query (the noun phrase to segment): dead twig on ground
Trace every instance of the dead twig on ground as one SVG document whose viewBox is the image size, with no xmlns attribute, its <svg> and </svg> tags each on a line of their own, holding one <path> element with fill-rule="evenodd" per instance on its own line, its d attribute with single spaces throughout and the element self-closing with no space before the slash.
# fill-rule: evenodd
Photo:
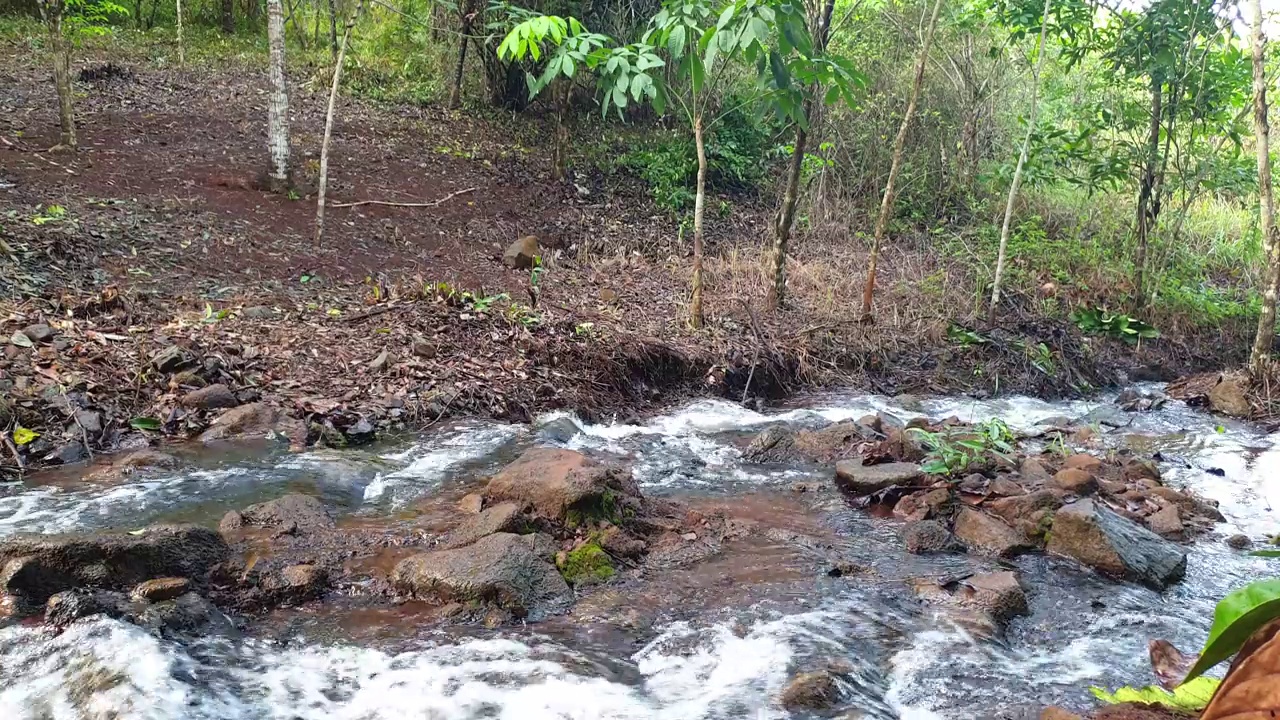
<svg viewBox="0 0 1280 720">
<path fill-rule="evenodd" d="M 347 208 L 366 205 L 375 205 L 397 207 L 436 207 L 460 195 L 472 192 L 479 188 L 472 187 L 454 192 L 438 200 L 429 202 L 406 202 L 375 200 L 366 200 L 347 203 L 329 203 L 328 208 Z"/>
<path fill-rule="evenodd" d="M 31 154 L 49 164 L 59 168 L 71 175 L 76 176 L 79 174 L 63 165 L 47 158 L 42 155 L 37 151 L 28 150 L 4 137 L 0 136 L 0 141 L 3 141 L 9 147 L 19 151 L 25 151 Z"/>
</svg>

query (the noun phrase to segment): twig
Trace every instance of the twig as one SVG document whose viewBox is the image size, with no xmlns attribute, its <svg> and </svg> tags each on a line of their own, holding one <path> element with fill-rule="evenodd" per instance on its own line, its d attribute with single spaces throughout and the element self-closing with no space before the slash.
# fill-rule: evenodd
<svg viewBox="0 0 1280 720">
<path fill-rule="evenodd" d="M 85 449 L 89 457 L 91 462 L 94 457 L 88 433 L 86 429 L 79 419 L 75 405 L 73 405 L 67 395 L 65 386 L 59 383 L 59 388 L 63 398 L 67 405 L 72 418 L 76 425 L 80 429 Z"/>
<path fill-rule="evenodd" d="M 346 208 L 367 205 L 375 205 L 401 207 L 436 207 L 460 195 L 472 192 L 478 189 L 477 187 L 472 187 L 454 192 L 438 200 L 430 202 L 404 202 L 373 200 L 367 200 L 345 203 L 330 203 L 327 207 L 334 208 Z"/>
<path fill-rule="evenodd" d="M 43 156 L 37 151 L 27 151 L 39 159 L 63 170 L 70 175 L 77 176 L 78 173 L 58 163 Z M 3 136 L 0 136 L 0 141 L 3 141 L 8 147 L 21 151 L 25 149 L 23 148 Z"/>
<path fill-rule="evenodd" d="M 20 455 L 16 446 L 10 438 L 7 432 L 2 435 L 6 445 L 12 454 L 19 470 L 19 477 L 20 479 L 25 469 L 25 465 Z"/>
</svg>

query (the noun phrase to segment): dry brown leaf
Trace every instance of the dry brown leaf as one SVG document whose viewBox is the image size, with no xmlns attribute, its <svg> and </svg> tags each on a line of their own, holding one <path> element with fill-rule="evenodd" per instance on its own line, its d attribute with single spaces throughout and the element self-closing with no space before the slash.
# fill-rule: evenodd
<svg viewBox="0 0 1280 720">
<path fill-rule="evenodd" d="M 1201 716 L 1200 720 L 1273 720 L 1280 717 L 1280 634 L 1272 634 L 1270 639 L 1248 655 L 1237 659 L 1215 696 Z"/>
<path fill-rule="evenodd" d="M 1199 656 L 1184 654 L 1166 640 L 1151 640 L 1149 644 L 1149 655 L 1153 670 L 1161 686 L 1168 690 L 1172 690 L 1180 684 L 1186 677 Z"/>
</svg>

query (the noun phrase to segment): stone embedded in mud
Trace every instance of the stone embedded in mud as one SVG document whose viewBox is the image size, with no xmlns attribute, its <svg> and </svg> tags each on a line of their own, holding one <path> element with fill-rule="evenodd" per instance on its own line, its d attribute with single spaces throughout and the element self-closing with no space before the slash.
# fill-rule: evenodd
<svg viewBox="0 0 1280 720">
<path fill-rule="evenodd" d="M 1033 548 L 1026 537 L 1002 521 L 973 508 L 963 508 L 955 518 L 953 530 L 957 538 L 973 552 L 1000 558 L 1012 557 Z"/>
<path fill-rule="evenodd" d="M 191 583 L 188 579 L 179 577 L 169 577 L 147 580 L 134 587 L 130 594 L 131 599 L 138 601 L 145 601 L 156 602 L 174 599 L 186 593 L 190 588 Z"/>
<path fill-rule="evenodd" d="M 835 481 L 838 488 L 855 496 L 869 495 L 894 485 L 905 485 L 916 481 L 923 477 L 920 467 L 912 463 L 891 463 L 876 465 L 863 465 L 861 459 L 841 460 L 836 464 Z"/>
<path fill-rule="evenodd" d="M 955 537 L 940 523 L 930 519 L 911 523 L 902 529 L 902 537 L 907 551 L 913 554 L 923 554 L 954 551 L 960 549 Z"/>
<path fill-rule="evenodd" d="M 160 577 L 202 578 L 213 565 L 228 559 L 229 547 L 215 531 L 193 525 L 160 525 L 142 529 L 138 534 L 120 533 L 45 535 L 23 534 L 11 536 L 0 544 L 0 591 L 12 598 L 21 615 L 36 612 L 53 595 L 62 591 L 85 587 L 124 591 L 145 580 Z"/>
<path fill-rule="evenodd" d="M 1229 373 L 1221 376 L 1217 384 L 1209 391 L 1208 396 L 1210 407 L 1215 411 L 1228 416 L 1246 418 L 1252 414 L 1252 407 L 1247 395 L 1248 379 L 1243 373 Z"/>
<path fill-rule="evenodd" d="M 529 269 L 533 267 L 540 253 L 539 241 L 537 237 L 531 235 L 520 238 L 508 246 L 503 256 L 503 261 L 506 266 L 513 269 Z"/>
<path fill-rule="evenodd" d="M 616 521 L 625 501 L 639 497 L 639 491 L 629 471 L 600 464 L 575 451 L 555 448 L 535 448 L 526 452 L 514 462 L 505 467 L 490 479 L 483 493 L 486 502 L 511 501 L 530 508 L 538 515 L 551 521 L 579 525 L 602 520 Z"/>
<path fill-rule="evenodd" d="M 496 504 L 466 519 L 446 536 L 444 547 L 455 548 L 471 544 L 483 537 L 500 532 L 509 532 L 518 533 L 526 521 L 520 504 L 508 501 Z"/>
<path fill-rule="evenodd" d="M 207 442 L 245 437 L 263 438 L 272 432 L 278 432 L 292 439 L 305 433 L 299 421 L 285 417 L 276 409 L 263 403 L 251 403 L 229 409 L 216 418 L 211 424 L 198 438 L 203 442 Z"/>
<path fill-rule="evenodd" d="M 1169 504 L 1146 518 L 1147 526 L 1154 532 L 1163 537 L 1171 539 L 1182 539 L 1184 535 L 1184 527 L 1177 505 Z"/>
<path fill-rule="evenodd" d="M 225 384 L 218 383 L 198 389 L 186 394 L 181 400 L 182 405 L 189 408 L 200 409 L 231 408 L 239 404 L 237 398 Z"/>
<path fill-rule="evenodd" d="M 1052 485 L 1074 495 L 1089 495 L 1097 490 L 1097 480 L 1092 473 L 1083 469 L 1072 467 L 1066 467 L 1054 474 Z"/>
<path fill-rule="evenodd" d="M 566 609 L 573 601 L 572 591 L 550 559 L 554 554 L 554 545 L 547 536 L 499 533 L 488 536 L 465 548 L 424 553 L 404 559 L 393 569 L 391 580 L 396 589 L 420 598 L 444 604 L 454 602 L 481 602 L 512 612 L 516 616 L 534 619 Z"/>
<path fill-rule="evenodd" d="M 1135 581 L 1161 590 L 1185 576 L 1187 555 L 1180 547 L 1089 499 L 1083 499 L 1066 506 L 1056 512 L 1047 548 L 1050 553 L 1073 559 L 1110 577 Z"/>
<path fill-rule="evenodd" d="M 835 675 L 828 669 L 798 674 L 779 695 L 779 704 L 785 709 L 792 712 L 803 710 L 821 710 L 833 708 L 839 700 L 840 694 L 839 688 Z"/>
<path fill-rule="evenodd" d="M 320 500 L 312 496 L 292 493 L 273 500 L 249 506 L 240 511 L 229 511 L 222 519 L 219 525 L 219 531 L 225 534 L 232 533 L 248 528 L 262 528 L 280 533 L 307 532 L 335 527 L 334 521 Z"/>
</svg>

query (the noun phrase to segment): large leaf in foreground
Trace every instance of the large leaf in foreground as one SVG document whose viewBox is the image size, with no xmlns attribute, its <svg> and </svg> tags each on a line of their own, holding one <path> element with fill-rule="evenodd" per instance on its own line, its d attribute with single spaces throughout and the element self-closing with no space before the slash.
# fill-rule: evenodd
<svg viewBox="0 0 1280 720">
<path fill-rule="evenodd" d="M 1198 661 L 1188 674 L 1185 682 L 1192 680 L 1237 652 L 1251 635 L 1264 625 L 1280 616 L 1280 578 L 1253 583 L 1229 594 L 1218 603 L 1209 637 Z"/>
<path fill-rule="evenodd" d="M 1176 710 L 1192 713 L 1205 708 L 1210 702 L 1221 681 L 1216 678 L 1202 677 L 1184 684 L 1171 692 L 1157 686 L 1150 686 L 1142 688 L 1124 687 L 1111 693 L 1096 687 L 1090 688 L 1090 692 L 1099 699 L 1109 704 L 1136 703 L 1159 705 Z"/>
<path fill-rule="evenodd" d="M 1273 633 L 1268 641 L 1246 656 L 1242 655 L 1223 681 L 1217 694 L 1201 716 L 1201 720 L 1261 720 L 1280 717 L 1280 633 Z"/>
</svg>

